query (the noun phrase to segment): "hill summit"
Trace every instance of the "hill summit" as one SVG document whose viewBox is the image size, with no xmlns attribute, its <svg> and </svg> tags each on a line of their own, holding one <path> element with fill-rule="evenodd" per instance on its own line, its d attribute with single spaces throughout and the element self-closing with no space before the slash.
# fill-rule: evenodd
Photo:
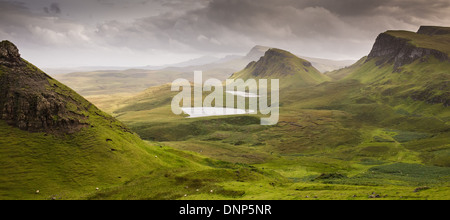
<svg viewBox="0 0 450 220">
<path fill-rule="evenodd" d="M 87 110 L 93 106 L 69 88 L 61 84 L 25 60 L 20 57 L 19 51 L 15 45 L 8 41 L 1 41 L 0 46 L 0 119 L 5 120 L 8 124 L 27 131 L 36 132 L 61 133 L 73 133 L 88 125 L 87 120 Z"/>
<path fill-rule="evenodd" d="M 259 59 L 259 61 L 249 63 L 247 67 L 243 70 L 234 74 L 231 78 L 238 79 L 238 78 L 247 80 L 252 78 L 261 79 L 280 79 L 281 87 L 300 86 L 310 86 L 319 84 L 328 80 L 328 78 L 312 66 L 311 62 L 300 58 L 287 51 L 279 49 L 269 49 L 264 56 Z"/>
</svg>

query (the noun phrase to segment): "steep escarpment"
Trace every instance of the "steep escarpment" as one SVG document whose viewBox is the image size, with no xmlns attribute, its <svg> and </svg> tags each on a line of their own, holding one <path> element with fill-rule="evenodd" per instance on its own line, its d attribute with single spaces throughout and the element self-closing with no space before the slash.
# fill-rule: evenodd
<svg viewBox="0 0 450 220">
<path fill-rule="evenodd" d="M 450 34 L 450 29 L 449 27 L 445 27 L 429 26 L 421 26 L 417 33 L 420 34 L 432 36 L 435 35 L 445 35 Z"/>
<path fill-rule="evenodd" d="M 59 83 L 20 57 L 19 51 L 15 45 L 7 41 L 2 41 L 0 45 L 0 119 L 4 120 L 10 125 L 14 126 L 26 131 L 35 132 L 60 133 L 73 133 L 88 125 L 87 120 L 88 116 L 87 111 L 93 106 L 70 89 Z"/>
<path fill-rule="evenodd" d="M 424 59 L 428 57 L 433 56 L 441 61 L 449 60 L 448 54 L 444 51 L 438 50 L 439 46 L 424 44 L 421 42 L 426 38 L 425 35 L 416 33 L 403 31 L 389 31 L 379 35 L 373 48 L 368 57 L 368 62 L 372 59 L 377 59 L 377 65 L 381 65 L 385 63 L 394 63 L 394 70 L 405 65 L 410 64 L 419 59 Z M 422 33 L 430 33 L 429 28 L 428 31 L 422 31 Z"/>
<path fill-rule="evenodd" d="M 450 61 L 449 57 L 450 51 L 450 28 L 440 27 L 422 26 L 417 33 L 405 31 L 388 31 L 379 35 L 370 54 L 362 63 L 358 63 L 351 68 L 347 68 L 340 71 L 345 73 L 349 72 L 347 79 L 357 80 L 367 86 L 366 91 L 373 91 L 373 94 L 377 94 L 381 97 L 392 100 L 393 104 L 406 100 L 418 101 L 433 105 L 442 105 L 446 107 L 450 106 L 450 82 L 449 77 Z"/>
</svg>

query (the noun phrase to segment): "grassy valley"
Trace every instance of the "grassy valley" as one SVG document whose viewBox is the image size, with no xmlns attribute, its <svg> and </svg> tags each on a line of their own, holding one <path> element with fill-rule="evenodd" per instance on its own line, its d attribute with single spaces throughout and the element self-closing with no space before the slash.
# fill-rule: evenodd
<svg viewBox="0 0 450 220">
<path fill-rule="evenodd" d="M 276 172 L 286 180 L 268 189 L 262 184 L 261 189 L 250 187 L 253 183 L 236 183 L 226 186 L 232 189 L 246 190 L 246 194 L 239 198 L 278 199 L 300 199 L 317 197 L 323 199 L 361 199 L 376 198 L 399 199 L 448 199 L 450 195 L 448 182 L 450 173 L 449 163 L 450 159 L 448 140 L 449 134 L 448 109 L 446 105 L 449 62 L 440 60 L 431 55 L 397 68 L 392 62 L 381 63 L 382 58 L 364 58 L 348 68 L 326 74 L 335 80 L 324 78 L 317 83 L 299 82 L 294 86 L 287 85 L 281 94 L 281 116 L 277 126 L 259 126 L 259 116 L 230 116 L 192 119 L 173 115 L 170 110 L 170 102 L 162 101 L 174 95 L 160 87 L 151 89 L 152 93 L 144 94 L 128 100 L 129 104 L 115 111 L 116 116 L 144 138 L 158 144 L 185 151 L 195 152 L 204 156 L 233 163 L 244 163 L 266 171 Z M 235 74 L 232 78 L 249 78 L 261 63 L 251 63 L 246 70 Z M 276 63 L 278 67 L 287 67 L 295 72 L 306 72 L 295 67 L 280 55 Z M 282 81 L 285 72 L 274 68 L 278 78 Z M 268 74 L 272 67 L 262 64 L 263 73 Z"/>
<path fill-rule="evenodd" d="M 1 69 L 0 82 L 1 88 L 0 104 L 1 108 L 0 135 L 0 199 L 49 200 L 88 199 L 180 199 L 192 193 L 204 194 L 206 199 L 213 195 L 225 198 L 232 198 L 242 192 L 224 189 L 219 183 L 247 179 L 275 179 L 276 175 L 245 165 L 230 164 L 206 158 L 196 154 L 186 152 L 144 141 L 126 126 L 114 118 L 103 112 L 72 90 L 47 75 L 20 57 L 17 48 L 10 42 L 4 41 L 0 43 L 1 55 Z M 237 176 L 235 172 L 242 173 Z"/>
<path fill-rule="evenodd" d="M 43 128 L 31 131 L 29 126 L 20 126 L 20 117 L 0 119 L 1 180 L 0 198 L 7 199 L 171 199 L 306 200 L 353 200 L 384 199 L 388 200 L 431 199 L 450 200 L 450 112 L 448 108 L 450 95 L 449 83 L 448 37 L 447 28 L 425 27 L 417 32 L 389 31 L 380 35 L 371 53 L 350 67 L 322 74 L 308 62 L 284 50 L 270 49 L 258 60 L 232 75 L 231 79 L 280 79 L 280 120 L 275 126 L 260 126 L 261 114 L 191 118 L 171 113 L 171 100 L 178 92 L 170 92 L 170 84 L 161 83 L 135 95 L 127 93 L 119 98 L 107 100 L 99 92 L 96 105 L 113 115 L 108 115 L 67 87 L 52 79 L 30 64 L 18 65 L 26 70 L 17 71 L 16 63 L 8 59 L 0 68 L 0 78 L 10 77 L 15 73 L 23 71 L 26 77 L 31 73 L 44 77 L 50 95 L 41 95 L 48 100 L 62 98 L 67 104 L 48 114 L 55 122 L 48 125 L 60 125 L 63 120 L 77 119 L 77 127 L 69 132 L 61 133 Z M 41 96 L 21 83 L 24 92 L 20 94 Z M 4 109 L 9 109 L 10 96 L 6 95 Z M 16 106 L 28 107 L 20 102 Z M 24 77 L 15 77 L 18 82 Z"/>
</svg>

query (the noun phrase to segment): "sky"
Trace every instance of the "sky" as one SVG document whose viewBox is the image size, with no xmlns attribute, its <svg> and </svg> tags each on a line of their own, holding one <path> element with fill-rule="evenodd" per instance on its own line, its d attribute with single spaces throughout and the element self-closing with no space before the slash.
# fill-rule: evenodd
<svg viewBox="0 0 450 220">
<path fill-rule="evenodd" d="M 339 60 L 357 60 L 369 53 L 378 34 L 390 30 L 402 30 L 417 31 L 421 25 L 449 26 L 450 22 L 450 1 L 446 0 L 125 0 L 0 0 L 0 40 L 10 40 L 19 47 L 22 57 L 42 68 L 90 66 L 139 66 L 172 64 L 204 56 L 221 57 L 232 54 L 245 55 L 255 44 L 287 50 L 298 55 Z"/>
</svg>

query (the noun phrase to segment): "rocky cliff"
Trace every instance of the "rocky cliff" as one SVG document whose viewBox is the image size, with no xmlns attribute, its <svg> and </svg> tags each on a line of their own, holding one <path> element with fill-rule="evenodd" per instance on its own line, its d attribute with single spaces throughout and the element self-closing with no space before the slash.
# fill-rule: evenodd
<svg viewBox="0 0 450 220">
<path fill-rule="evenodd" d="M 438 35 L 445 35 L 450 34 L 450 27 L 445 27 L 427 26 L 421 26 L 417 33 L 418 34 L 433 36 Z"/>
<path fill-rule="evenodd" d="M 90 106 L 79 96 L 71 90 L 50 77 L 23 59 L 22 59 L 16 46 L 7 40 L 0 43 L 0 119 L 6 121 L 9 125 L 14 126 L 26 131 L 35 132 L 60 133 L 73 133 L 88 125 L 85 121 L 88 116 L 84 114 Z"/>
<path fill-rule="evenodd" d="M 449 60 L 449 58 L 446 53 L 433 48 L 428 48 L 419 46 L 412 43 L 412 39 L 400 37 L 396 36 L 395 32 L 387 32 L 379 35 L 373 48 L 368 57 L 368 61 L 375 58 L 377 59 L 377 65 L 381 65 L 385 63 L 394 63 L 394 70 L 405 65 L 410 64 L 419 59 L 423 59 L 429 56 L 433 56 L 442 61 Z M 422 31 L 422 33 L 430 33 L 430 29 L 427 31 Z M 410 35 L 413 36 L 414 32 Z"/>
</svg>

